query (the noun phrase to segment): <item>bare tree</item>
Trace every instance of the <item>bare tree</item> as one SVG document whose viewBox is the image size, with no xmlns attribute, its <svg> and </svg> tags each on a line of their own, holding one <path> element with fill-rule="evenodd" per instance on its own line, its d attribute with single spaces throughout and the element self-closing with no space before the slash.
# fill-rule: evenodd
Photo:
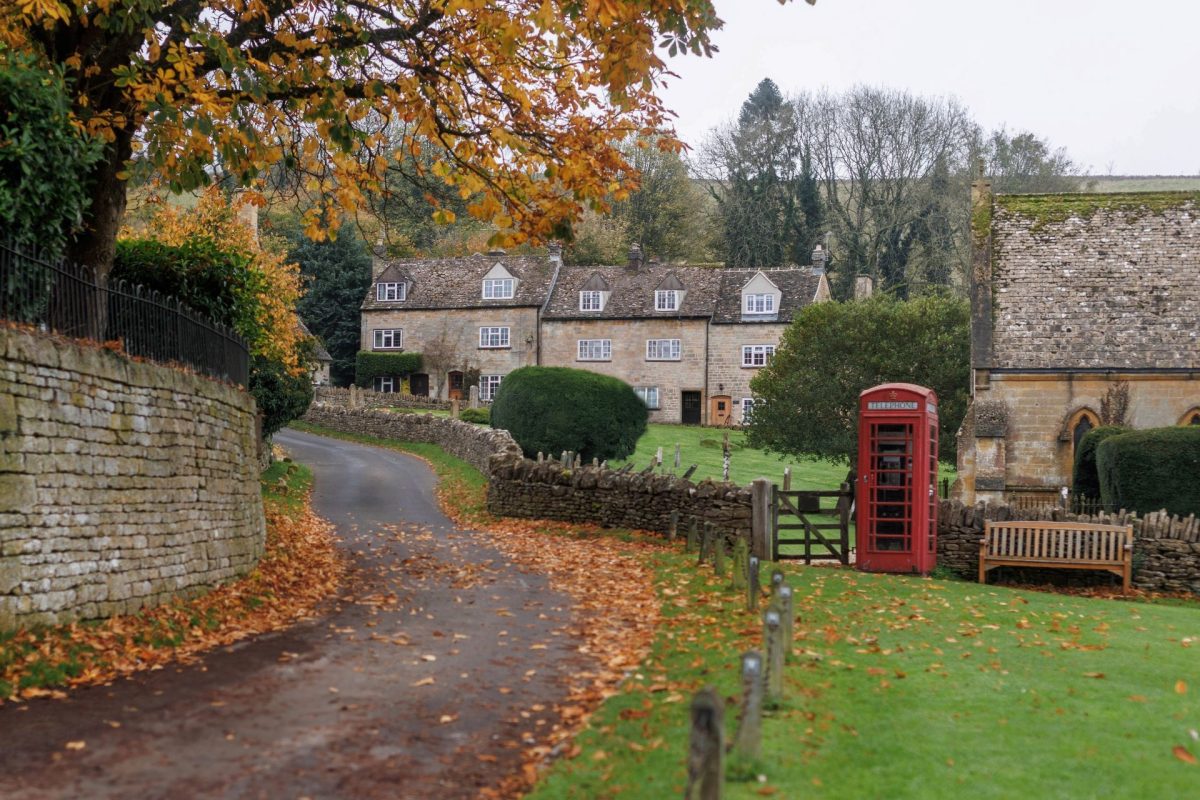
<svg viewBox="0 0 1200 800">
<path fill-rule="evenodd" d="M 449 373 L 462 368 L 458 334 L 451 331 L 448 323 L 444 321 L 437 337 L 427 342 L 422 348 L 422 364 L 424 369 L 433 379 L 431 387 L 432 396 L 436 399 L 441 399 L 442 386 L 447 382 Z"/>
</svg>

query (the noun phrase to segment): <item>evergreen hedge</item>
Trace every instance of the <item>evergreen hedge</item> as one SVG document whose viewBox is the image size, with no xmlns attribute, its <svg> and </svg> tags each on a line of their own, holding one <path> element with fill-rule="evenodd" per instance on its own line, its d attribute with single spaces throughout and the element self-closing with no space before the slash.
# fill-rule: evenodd
<svg viewBox="0 0 1200 800">
<path fill-rule="evenodd" d="M 1163 509 L 1177 515 L 1200 514 L 1200 426 L 1186 426 L 1132 431 L 1108 438 L 1099 445 L 1096 452 L 1102 502 L 1109 506 L 1146 513 Z"/>
<path fill-rule="evenodd" d="M 616 378 L 576 369 L 551 367 L 525 367 L 514 371 L 503 379 L 491 408 L 491 424 L 495 428 L 508 430 L 528 457 L 535 457 L 538 452 L 557 455 L 563 451 L 574 451 L 585 460 L 626 458 L 633 453 L 638 440 L 646 431 L 648 415 L 646 406 L 629 385 Z"/>
<path fill-rule="evenodd" d="M 419 371 L 422 366 L 421 354 L 414 352 L 392 353 L 380 353 L 365 351 L 359 351 L 356 358 L 355 383 L 361 388 L 371 388 L 376 377 L 404 377 Z"/>
<path fill-rule="evenodd" d="M 1076 448 L 1072 480 L 1072 491 L 1075 496 L 1099 499 L 1101 495 L 1099 477 L 1096 460 L 1096 450 L 1101 442 L 1113 436 L 1131 431 L 1128 427 L 1112 425 L 1097 427 L 1085 434 Z"/>
</svg>

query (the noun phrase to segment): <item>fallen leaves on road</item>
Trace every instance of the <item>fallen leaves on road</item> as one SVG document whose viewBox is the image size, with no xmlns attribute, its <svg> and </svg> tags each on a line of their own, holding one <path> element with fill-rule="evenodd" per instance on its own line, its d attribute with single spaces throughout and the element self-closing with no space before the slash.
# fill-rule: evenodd
<svg viewBox="0 0 1200 800">
<path fill-rule="evenodd" d="M 267 507 L 267 549 L 256 567 L 248 576 L 219 587 L 204 596 L 93 623 L 79 623 L 19 630 L 0 645 L 0 702 L 41 697 L 64 697 L 65 693 L 52 687 L 108 683 L 117 677 L 142 670 L 159 669 L 170 662 L 191 663 L 200 653 L 264 632 L 282 629 L 312 613 L 317 604 L 335 591 L 344 568 L 335 551 L 332 526 L 314 514 L 306 497 L 301 510 L 292 517 Z"/>
</svg>

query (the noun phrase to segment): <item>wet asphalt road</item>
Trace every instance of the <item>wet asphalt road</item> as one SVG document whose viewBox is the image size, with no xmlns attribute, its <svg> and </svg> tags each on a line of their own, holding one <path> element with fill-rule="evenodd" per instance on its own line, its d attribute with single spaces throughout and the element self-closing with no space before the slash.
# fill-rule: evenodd
<svg viewBox="0 0 1200 800">
<path fill-rule="evenodd" d="M 519 766 L 519 747 L 552 722 L 550 707 L 566 695 L 565 681 L 581 662 L 570 634 L 570 602 L 538 576 L 521 573 L 487 543 L 486 536 L 458 530 L 436 507 L 433 476 L 423 462 L 395 452 L 285 430 L 275 438 L 315 472 L 314 508 L 336 527 L 350 566 L 341 596 L 328 602 L 316 619 L 209 653 L 200 663 L 141 674 L 106 686 L 77 689 L 66 699 L 0 706 L 0 798 L 468 798 Z M 67 749 L 67 742 L 86 742 L 82 750 Z"/>
</svg>

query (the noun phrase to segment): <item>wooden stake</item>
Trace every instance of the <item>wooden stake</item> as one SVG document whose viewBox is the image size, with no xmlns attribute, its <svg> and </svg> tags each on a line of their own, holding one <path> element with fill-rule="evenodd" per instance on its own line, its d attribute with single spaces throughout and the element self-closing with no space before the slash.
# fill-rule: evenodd
<svg viewBox="0 0 1200 800">
<path fill-rule="evenodd" d="M 724 536 L 714 530 L 712 541 L 712 547 L 714 574 L 718 577 L 724 577 L 725 573 L 725 560 L 726 556 L 725 547 Z"/>
<path fill-rule="evenodd" d="M 764 637 L 767 647 L 766 692 L 767 701 L 773 705 L 780 703 L 783 699 L 783 680 L 784 658 L 781 624 L 781 615 L 777 608 L 771 606 L 764 614 Z"/>
<path fill-rule="evenodd" d="M 749 549 L 747 541 L 744 537 L 739 536 L 735 543 L 733 550 L 732 580 L 731 587 L 736 590 L 742 590 L 746 588 L 748 581 L 748 569 Z"/>
<path fill-rule="evenodd" d="M 698 549 L 699 545 L 697 522 L 696 518 L 693 517 L 689 526 L 686 543 L 685 552 L 689 553 L 694 552 Z"/>
<path fill-rule="evenodd" d="M 672 542 L 677 538 L 679 514 L 678 510 L 672 510 L 670 513 L 670 518 L 668 532 L 668 541 Z"/>
<path fill-rule="evenodd" d="M 778 590 L 777 597 L 780 607 L 783 631 L 783 647 L 785 662 L 792 649 L 794 626 L 794 595 L 792 587 L 782 584 Z"/>
<path fill-rule="evenodd" d="M 691 721 L 690 742 L 687 768 L 688 780 L 685 795 L 686 800 L 720 800 L 724 781 L 723 700 L 712 687 L 707 687 L 696 694 L 691 705 Z"/>
<path fill-rule="evenodd" d="M 759 581 L 759 559 L 755 556 L 751 555 L 748 559 L 747 579 L 747 610 L 753 613 L 757 611 L 760 592 Z"/>
<path fill-rule="evenodd" d="M 734 752 L 745 759 L 757 759 L 761 753 L 762 718 L 764 691 L 764 660 L 762 654 L 756 651 L 748 651 L 742 655 L 741 664 L 742 693 L 739 725 L 733 745 Z"/>
</svg>

